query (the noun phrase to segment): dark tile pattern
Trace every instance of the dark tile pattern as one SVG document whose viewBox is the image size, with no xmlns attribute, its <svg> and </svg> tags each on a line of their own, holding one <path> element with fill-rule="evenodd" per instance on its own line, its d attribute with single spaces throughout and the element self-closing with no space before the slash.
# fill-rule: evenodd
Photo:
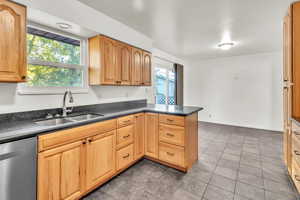
<svg viewBox="0 0 300 200">
<path fill-rule="evenodd" d="M 147 160 L 143 160 L 84 198 L 84 200 L 167 200 L 177 200 L 297 200 L 297 193 L 287 174 L 286 169 L 281 159 L 282 153 L 282 134 L 275 132 L 205 123 L 200 123 L 199 132 L 199 160 L 187 174 L 182 173 L 178 171 Z"/>
</svg>

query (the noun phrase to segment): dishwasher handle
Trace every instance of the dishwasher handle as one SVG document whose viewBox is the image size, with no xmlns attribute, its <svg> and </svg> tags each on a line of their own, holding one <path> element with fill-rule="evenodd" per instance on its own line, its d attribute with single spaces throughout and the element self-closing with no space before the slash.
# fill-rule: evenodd
<svg viewBox="0 0 300 200">
<path fill-rule="evenodd" d="M 17 156 L 19 154 L 16 152 L 9 152 L 11 153 L 0 154 L 0 161 L 6 160 Z"/>
</svg>

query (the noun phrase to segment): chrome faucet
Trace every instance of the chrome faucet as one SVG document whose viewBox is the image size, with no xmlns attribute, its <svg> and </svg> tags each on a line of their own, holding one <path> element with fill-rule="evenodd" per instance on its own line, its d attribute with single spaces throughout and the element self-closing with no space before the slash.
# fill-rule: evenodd
<svg viewBox="0 0 300 200">
<path fill-rule="evenodd" d="M 69 99 L 69 103 L 73 103 L 74 101 L 72 93 L 70 90 L 66 90 L 68 91 L 65 91 L 63 98 L 63 102 L 62 113 L 62 117 L 66 117 L 69 112 L 70 114 L 73 110 L 73 107 L 69 108 L 66 105 L 66 99 L 68 95 Z"/>
</svg>

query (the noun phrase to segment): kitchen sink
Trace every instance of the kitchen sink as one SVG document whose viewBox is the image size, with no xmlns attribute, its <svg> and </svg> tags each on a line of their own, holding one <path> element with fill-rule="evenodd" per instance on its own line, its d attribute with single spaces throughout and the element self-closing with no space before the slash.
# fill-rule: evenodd
<svg viewBox="0 0 300 200">
<path fill-rule="evenodd" d="M 69 120 L 65 118 L 58 118 L 54 119 L 50 119 L 38 121 L 35 122 L 36 124 L 44 126 L 53 126 L 69 123 L 74 121 L 70 120 Z"/>
<path fill-rule="evenodd" d="M 101 114 L 82 114 L 84 115 L 80 115 L 72 117 L 69 117 L 66 119 L 74 121 L 79 121 L 88 120 L 100 117 L 101 117 L 105 116 Z"/>
<path fill-rule="evenodd" d="M 36 124 L 43 126 L 54 126 L 68 123 L 82 121 L 93 119 L 98 117 L 102 117 L 105 115 L 99 114 L 93 114 L 89 113 L 91 114 L 82 114 L 80 115 L 67 117 L 63 118 L 47 119 L 43 120 L 35 121 Z"/>
</svg>

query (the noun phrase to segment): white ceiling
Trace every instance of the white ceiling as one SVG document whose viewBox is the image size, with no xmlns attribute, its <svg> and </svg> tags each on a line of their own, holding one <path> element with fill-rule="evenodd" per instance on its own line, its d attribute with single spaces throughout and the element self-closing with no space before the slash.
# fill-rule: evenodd
<svg viewBox="0 0 300 200">
<path fill-rule="evenodd" d="M 192 59 L 221 57 L 275 51 L 281 50 L 282 38 L 282 19 L 289 5 L 294 0 L 78 0 L 81 2 L 100 11 L 113 18 L 145 34 L 153 39 L 155 47 L 177 56 Z M 216 48 L 217 45 L 227 33 L 237 45 L 229 51 L 223 51 Z"/>
</svg>

